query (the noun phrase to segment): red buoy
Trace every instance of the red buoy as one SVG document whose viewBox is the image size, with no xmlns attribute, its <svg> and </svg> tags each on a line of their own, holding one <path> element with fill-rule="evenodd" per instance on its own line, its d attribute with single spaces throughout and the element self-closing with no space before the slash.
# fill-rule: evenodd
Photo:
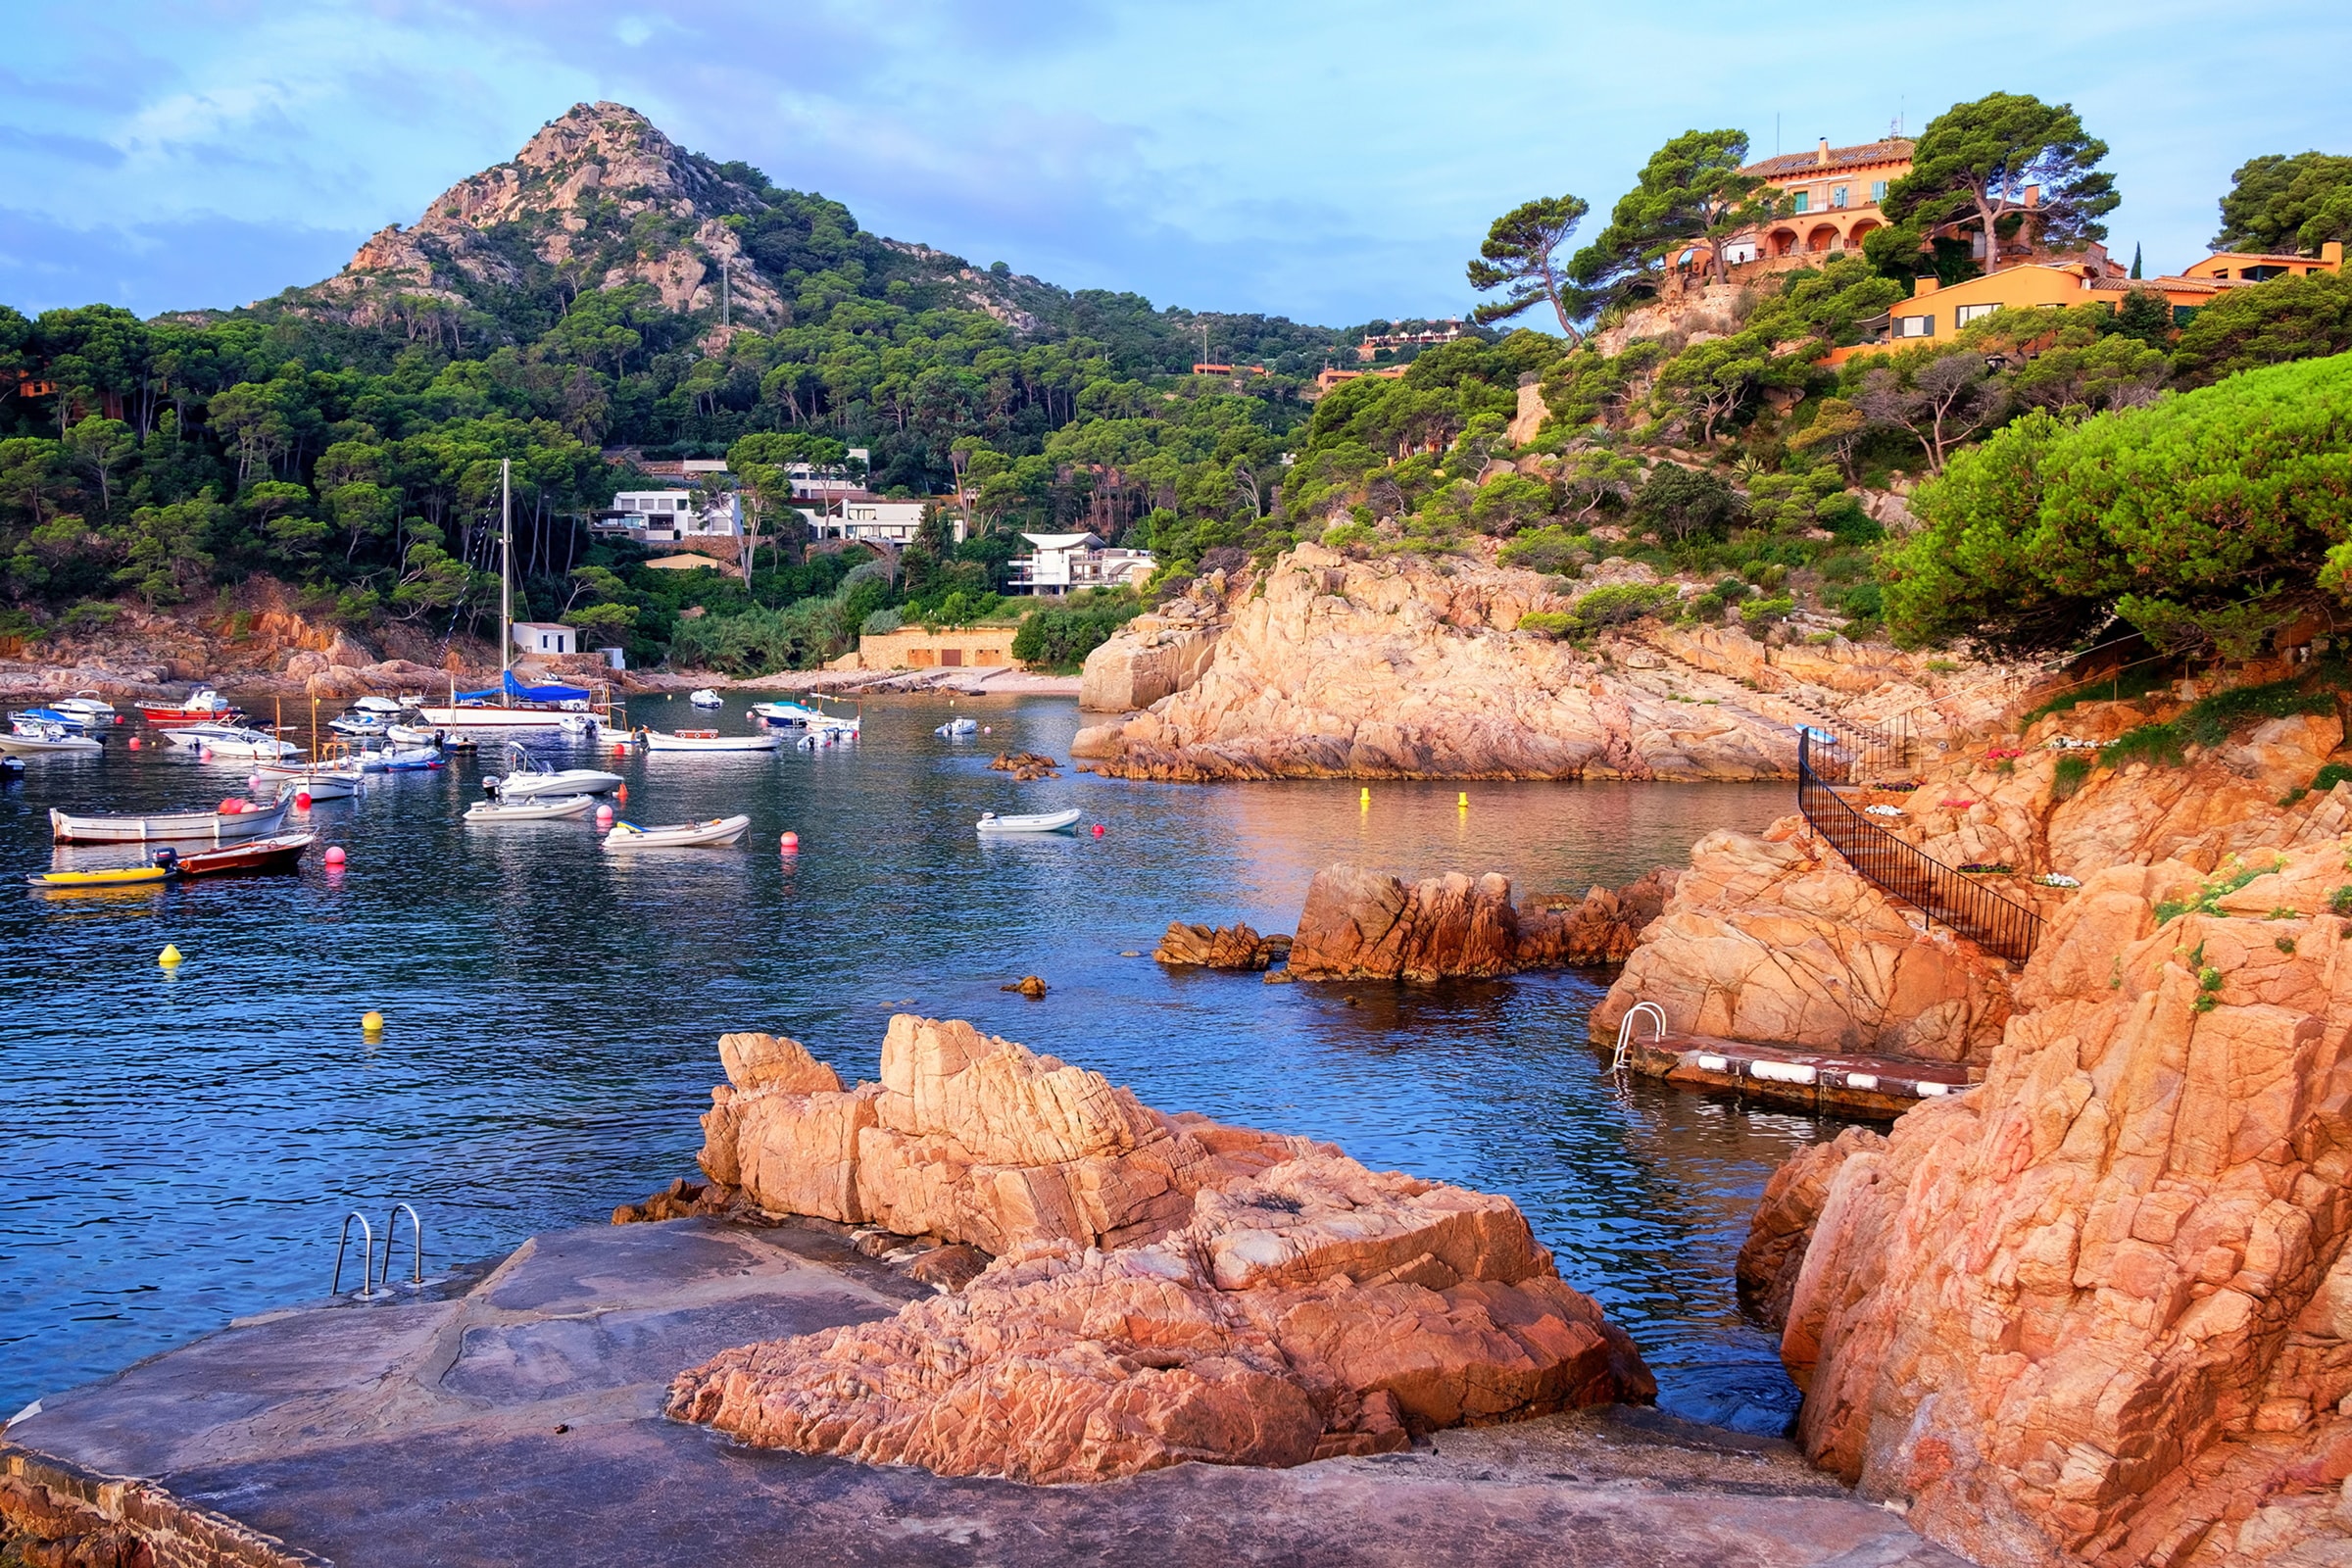
<svg viewBox="0 0 2352 1568">
<path fill-rule="evenodd" d="M 236 798 L 226 798 L 219 803 L 218 809 L 219 814 L 240 814 L 244 809 L 245 803 L 241 800 Z"/>
<path fill-rule="evenodd" d="M 623 783 L 615 788 L 615 798 L 625 804 L 628 797 L 627 785 Z"/>
<path fill-rule="evenodd" d="M 797 832 L 787 831 L 781 834 L 780 847 L 782 852 L 788 854 L 797 853 L 800 842 Z"/>
<path fill-rule="evenodd" d="M 313 798 L 308 790 L 298 791 L 295 797 L 295 804 L 298 808 L 305 811 L 311 809 L 313 803 Z"/>
<path fill-rule="evenodd" d="M 611 806 L 600 806 L 596 811 L 595 820 L 600 828 L 610 827 L 615 817 Z"/>
<path fill-rule="evenodd" d="M 136 734 L 129 738 L 127 743 L 128 749 L 134 751 L 140 749 L 141 745 L 141 740 Z"/>
<path fill-rule="evenodd" d="M 1093 836 L 1099 838 L 1104 835 L 1105 829 L 1103 824 L 1098 823 L 1093 825 L 1092 832 Z"/>
<path fill-rule="evenodd" d="M 322 857 L 324 865 L 340 867 L 346 863 L 346 853 L 340 845 L 327 847 Z"/>
</svg>

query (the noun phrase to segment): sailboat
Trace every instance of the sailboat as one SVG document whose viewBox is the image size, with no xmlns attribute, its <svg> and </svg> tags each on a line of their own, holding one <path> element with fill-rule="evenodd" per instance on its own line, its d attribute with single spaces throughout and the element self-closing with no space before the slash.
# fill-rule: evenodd
<svg viewBox="0 0 2352 1568">
<path fill-rule="evenodd" d="M 524 685 L 513 668 L 511 460 L 501 460 L 501 605 L 499 631 L 502 656 L 502 678 L 498 687 L 459 694 L 452 679 L 448 706 L 417 708 L 418 727 L 460 730 L 557 729 L 567 716 L 588 711 L 593 695 L 588 689 L 563 684 Z"/>
</svg>

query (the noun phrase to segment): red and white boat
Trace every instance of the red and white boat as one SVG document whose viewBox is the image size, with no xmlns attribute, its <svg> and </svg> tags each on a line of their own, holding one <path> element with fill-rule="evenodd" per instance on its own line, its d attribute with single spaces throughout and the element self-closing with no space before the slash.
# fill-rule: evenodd
<svg viewBox="0 0 2352 1568">
<path fill-rule="evenodd" d="M 201 686 L 178 705 L 140 702 L 136 705 L 145 722 L 158 728 L 207 722 L 227 723 L 243 716 L 240 710 L 210 686 Z"/>
</svg>

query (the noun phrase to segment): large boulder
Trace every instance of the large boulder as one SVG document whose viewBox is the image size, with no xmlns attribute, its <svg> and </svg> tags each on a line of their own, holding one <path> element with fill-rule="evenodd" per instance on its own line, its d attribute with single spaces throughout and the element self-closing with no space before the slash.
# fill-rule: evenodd
<svg viewBox="0 0 2352 1568">
<path fill-rule="evenodd" d="M 1811 1457 L 1876 1495 L 1906 1501 L 1915 1527 L 1991 1568 L 2145 1564 L 2189 1568 L 2352 1561 L 2341 1494 L 2352 1457 L 2352 928 L 2329 908 L 2346 879 L 2344 843 L 2329 841 L 2215 877 L 2180 861 L 2102 870 L 2061 912 L 2018 984 L 2016 1013 L 1980 1088 L 1905 1115 L 1888 1136 L 1804 1156 L 1804 1166 L 1758 1218 L 1757 1273 L 1783 1274 L 1795 1258 L 1782 1355 L 1806 1395 L 1797 1435 Z M 1783 1243 L 1807 1206 L 1815 1215 L 1800 1247 Z"/>
<path fill-rule="evenodd" d="M 1138 617 L 1089 654 L 1082 667 L 1080 709 L 1084 711 L 1122 713 L 1144 709 L 1192 686 L 1208 667 L 1223 628 L 1215 621 L 1147 615 Z"/>
<path fill-rule="evenodd" d="M 703 1164 L 756 1183 L 760 1205 L 840 1218 L 839 1140 L 770 1129 L 861 1106 L 872 1118 L 853 1141 L 857 1204 L 863 1218 L 1001 1254 L 975 1280 L 886 1320 L 728 1350 L 672 1383 L 670 1412 L 759 1445 L 1039 1482 L 1097 1481 L 1185 1461 L 1272 1465 L 1402 1447 L 1412 1433 L 1654 1396 L 1654 1383 L 1630 1342 L 1559 1275 L 1508 1200 L 1364 1167 L 1326 1145 L 1153 1111 L 1099 1077 L 956 1023 L 898 1017 L 884 1048 L 884 1084 L 844 1092 L 803 1086 L 812 1075 L 718 1090 Z M 732 1054 L 754 1072 L 791 1054 L 778 1044 Z M 822 1167 L 800 1175 L 773 1162 L 802 1148 Z"/>
<path fill-rule="evenodd" d="M 1953 1062 L 1983 1060 L 1997 1043 L 2010 1006 L 2008 974 L 2001 963 L 1890 897 L 1807 838 L 1801 817 L 1779 820 L 1760 837 L 1721 830 L 1700 840 L 1662 913 L 1645 927 L 1608 995 L 1591 1016 L 1592 1038 L 1612 1042 L 1623 1017 L 1638 1002 L 1656 1003 L 1672 1031 L 1853 1054 Z"/>
<path fill-rule="evenodd" d="M 1295 932 L 1288 967 L 1297 979 L 1383 978 L 1427 981 L 1455 976 L 1495 976 L 1517 972 L 1518 919 L 1507 879 L 1494 872 L 1475 878 L 1455 871 L 1407 885 L 1393 876 L 1350 865 L 1334 865 L 1315 875 Z"/>
</svg>

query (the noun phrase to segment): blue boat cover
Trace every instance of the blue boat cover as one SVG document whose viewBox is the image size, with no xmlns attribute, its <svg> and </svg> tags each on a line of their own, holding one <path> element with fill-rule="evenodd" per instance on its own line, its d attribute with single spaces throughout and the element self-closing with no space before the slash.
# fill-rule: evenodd
<svg viewBox="0 0 2352 1568">
<path fill-rule="evenodd" d="M 497 697 L 529 702 L 550 703 L 590 700 L 592 694 L 588 689 L 560 684 L 527 686 L 519 682 L 512 670 L 504 672 L 502 686 L 458 694 L 458 701 L 475 701 Z"/>
</svg>

